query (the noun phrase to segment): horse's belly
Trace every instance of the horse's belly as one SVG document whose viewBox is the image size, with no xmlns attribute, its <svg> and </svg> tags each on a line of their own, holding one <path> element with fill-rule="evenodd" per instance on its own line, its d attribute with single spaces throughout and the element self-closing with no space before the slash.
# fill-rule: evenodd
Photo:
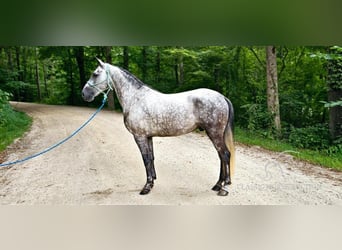
<svg viewBox="0 0 342 250">
<path fill-rule="evenodd" d="M 175 136 L 185 134 L 190 132 L 194 130 L 197 126 L 197 120 L 192 111 L 179 109 L 171 112 L 167 110 L 163 112 L 156 112 L 154 113 L 148 112 L 138 118 L 133 116 L 127 117 L 125 122 L 126 126 L 131 133 L 142 136 Z"/>
<path fill-rule="evenodd" d="M 167 119 L 168 121 L 166 122 L 164 121 L 153 123 L 151 129 L 152 133 L 157 136 L 173 136 L 180 135 L 188 133 L 192 131 L 197 127 L 197 123 L 192 119 L 186 118 L 182 119 L 177 119 L 171 120 L 173 119 Z"/>
</svg>

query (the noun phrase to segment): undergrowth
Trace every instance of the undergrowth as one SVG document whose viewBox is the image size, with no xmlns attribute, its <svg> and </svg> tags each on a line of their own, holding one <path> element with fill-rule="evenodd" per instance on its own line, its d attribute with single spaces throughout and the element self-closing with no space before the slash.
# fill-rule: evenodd
<svg viewBox="0 0 342 250">
<path fill-rule="evenodd" d="M 32 119 L 24 113 L 16 111 L 12 108 L 8 102 L 9 94 L 1 90 L 0 91 L 0 151 L 2 151 L 17 138 L 21 136 L 24 132 L 28 130 L 32 122 Z"/>
<path fill-rule="evenodd" d="M 257 145 L 266 149 L 274 151 L 281 152 L 287 151 L 295 157 L 299 159 L 304 160 L 308 162 L 337 170 L 342 171 L 342 151 L 338 145 L 330 148 L 324 149 L 323 148 L 314 150 L 312 149 L 306 149 L 299 147 L 293 145 L 286 141 L 260 135 L 256 133 L 252 133 L 238 127 L 235 127 L 235 140 L 244 144 L 251 145 Z"/>
</svg>

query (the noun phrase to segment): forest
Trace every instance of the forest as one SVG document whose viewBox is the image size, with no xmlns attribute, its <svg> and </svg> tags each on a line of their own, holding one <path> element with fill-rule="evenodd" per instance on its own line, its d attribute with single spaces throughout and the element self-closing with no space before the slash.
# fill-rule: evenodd
<svg viewBox="0 0 342 250">
<path fill-rule="evenodd" d="M 128 70 L 148 85 L 162 92 L 171 93 L 200 88 L 209 88 L 218 91 L 229 98 L 234 105 L 236 128 L 254 136 L 288 143 L 299 149 L 309 149 L 333 157 L 342 157 L 342 47 L 334 46 L 202 46 L 191 47 L 171 46 L 43 46 L 39 47 L 27 46 L 0 46 L 0 99 L 3 103 L 9 98 L 15 101 L 35 102 L 62 105 L 89 105 L 98 106 L 101 101 L 100 97 L 92 104 L 85 103 L 81 97 L 81 90 L 97 65 L 95 57 Z M 108 102 L 108 109 L 121 110 L 116 97 L 112 95 Z M 0 104 L 0 119 L 3 111 Z M 0 120 L 0 125 L 5 122 Z"/>
</svg>

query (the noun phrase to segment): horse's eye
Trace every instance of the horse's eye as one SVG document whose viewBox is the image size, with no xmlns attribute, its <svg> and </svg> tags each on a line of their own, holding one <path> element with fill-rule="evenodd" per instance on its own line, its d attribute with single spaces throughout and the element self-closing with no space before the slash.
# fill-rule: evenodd
<svg viewBox="0 0 342 250">
<path fill-rule="evenodd" d="M 94 77 L 98 77 L 96 76 L 100 75 L 96 72 L 94 72 L 93 75 Z"/>
</svg>

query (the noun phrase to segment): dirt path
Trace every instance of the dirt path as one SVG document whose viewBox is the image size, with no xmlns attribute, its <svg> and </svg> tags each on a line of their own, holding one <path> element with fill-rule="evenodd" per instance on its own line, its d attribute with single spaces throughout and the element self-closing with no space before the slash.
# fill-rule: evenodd
<svg viewBox="0 0 342 250">
<path fill-rule="evenodd" d="M 44 155 L 25 163 L 8 168 L 0 168 L 0 204 L 176 204 L 338 204 L 342 204 L 342 174 L 295 160 L 289 155 L 269 152 L 256 147 L 237 146 L 237 166 L 230 193 L 227 197 L 218 197 L 211 189 L 218 177 L 219 161 L 216 152 L 207 137 L 202 134 L 194 133 L 178 137 L 154 138 L 157 178 L 155 187 L 149 195 L 143 197 L 138 194 L 145 181 L 145 172 L 140 154 L 131 134 L 124 127 L 121 114 L 106 111 L 102 111 L 82 132 L 62 146 Z M 26 112 L 34 118 L 32 129 L 22 138 L 9 147 L 7 161 L 15 160 L 37 152 L 64 138 L 76 129 L 93 113 L 95 109 L 75 107 L 42 105 L 25 103 L 11 103 L 15 108 Z"/>
</svg>

